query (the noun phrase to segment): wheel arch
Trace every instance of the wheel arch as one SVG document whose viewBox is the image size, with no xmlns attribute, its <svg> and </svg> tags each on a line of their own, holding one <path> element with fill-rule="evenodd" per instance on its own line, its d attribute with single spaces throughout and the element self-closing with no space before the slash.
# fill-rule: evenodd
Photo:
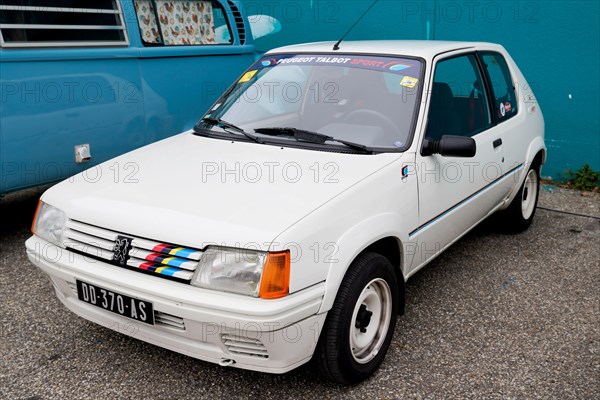
<svg viewBox="0 0 600 400">
<path fill-rule="evenodd" d="M 405 303 L 405 280 L 403 270 L 403 265 L 406 261 L 403 243 L 398 234 L 389 232 L 375 237 L 370 240 L 361 241 L 362 245 L 356 246 L 358 240 L 360 235 L 367 231 L 354 229 L 342 237 L 338 243 L 339 248 L 347 248 L 351 245 L 355 250 L 349 257 L 345 258 L 344 268 L 340 268 L 338 263 L 337 268 L 332 266 L 327 277 L 328 284 L 321 308 L 319 312 L 327 312 L 332 306 L 338 293 L 341 284 L 349 270 L 351 264 L 362 254 L 369 252 L 377 253 L 388 259 L 394 268 L 399 291 L 398 313 L 403 316 Z M 356 234 L 352 233 L 356 230 Z"/>
<path fill-rule="evenodd" d="M 501 209 L 507 208 L 514 199 L 523 183 L 531 166 L 536 166 L 541 179 L 541 171 L 543 164 L 545 164 L 547 157 L 547 150 L 543 138 L 537 137 L 530 145 L 527 151 L 527 155 L 522 170 L 523 172 L 518 175 L 518 179 L 516 180 L 516 184 L 505 201 L 504 205 Z"/>
<path fill-rule="evenodd" d="M 547 155 L 546 149 L 545 148 L 541 149 L 540 149 L 534 157 L 532 162 L 531 163 L 532 166 L 536 166 L 538 167 L 538 171 L 542 171 L 541 170 L 542 165 L 546 163 Z"/>
<path fill-rule="evenodd" d="M 366 252 L 371 252 L 379 254 L 388 259 L 394 268 L 396 274 L 396 278 L 399 290 L 398 307 L 398 314 L 403 316 L 405 308 L 405 282 L 404 275 L 402 271 L 402 265 L 403 257 L 402 244 L 399 238 L 391 236 L 387 236 L 374 242 L 368 246 L 355 257 L 357 257 Z"/>
<path fill-rule="evenodd" d="M 532 142 L 529 147 L 527 152 L 527 156 L 525 160 L 525 169 L 528 170 L 530 165 L 536 165 L 536 161 L 540 167 L 546 163 L 547 153 L 547 149 L 544 142 L 543 138 L 537 136 Z"/>
</svg>

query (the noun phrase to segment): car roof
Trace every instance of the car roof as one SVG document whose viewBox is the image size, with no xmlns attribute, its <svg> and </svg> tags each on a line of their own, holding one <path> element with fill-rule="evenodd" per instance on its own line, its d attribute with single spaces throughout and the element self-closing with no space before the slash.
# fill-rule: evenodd
<svg viewBox="0 0 600 400">
<path fill-rule="evenodd" d="M 282 47 L 270 50 L 267 54 L 280 53 L 297 53 L 364 54 L 399 55 L 420 57 L 427 59 L 431 59 L 439 54 L 462 49 L 476 49 L 497 50 L 504 49 L 499 45 L 490 43 L 480 42 L 446 41 L 418 40 L 379 40 L 375 41 L 343 41 L 340 45 L 340 49 L 336 51 L 332 50 L 335 42 L 319 42 L 294 45 Z"/>
</svg>

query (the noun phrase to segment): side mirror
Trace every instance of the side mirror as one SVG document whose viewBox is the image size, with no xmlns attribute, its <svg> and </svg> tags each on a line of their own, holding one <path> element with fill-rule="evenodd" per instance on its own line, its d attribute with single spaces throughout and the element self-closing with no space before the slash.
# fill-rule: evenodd
<svg viewBox="0 0 600 400">
<path fill-rule="evenodd" d="M 440 154 L 441 156 L 460 157 L 466 157 L 464 158 L 474 157 L 476 153 L 476 143 L 474 139 L 469 137 L 449 135 L 445 135 L 440 138 L 441 139 L 431 140 L 424 139 L 421 155 L 426 156 L 436 154 Z"/>
</svg>

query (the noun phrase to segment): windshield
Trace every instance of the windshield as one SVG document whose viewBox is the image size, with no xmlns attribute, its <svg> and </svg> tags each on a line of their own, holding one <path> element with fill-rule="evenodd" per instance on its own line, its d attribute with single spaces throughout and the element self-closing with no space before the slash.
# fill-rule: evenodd
<svg viewBox="0 0 600 400">
<path fill-rule="evenodd" d="M 340 141 L 364 146 L 381 151 L 406 149 L 410 143 L 420 96 L 423 69 L 421 61 L 407 58 L 352 55 L 307 55 L 288 54 L 265 57 L 256 62 L 216 104 L 204 118 L 214 123 L 204 126 L 203 130 L 223 131 L 227 128 L 215 122 L 221 120 L 238 128 L 238 132 L 231 131 L 242 137 L 241 130 L 268 141 L 302 141 L 289 129 L 275 129 L 288 128 L 325 135 L 331 139 L 323 140 L 322 146 L 340 146 Z"/>
</svg>

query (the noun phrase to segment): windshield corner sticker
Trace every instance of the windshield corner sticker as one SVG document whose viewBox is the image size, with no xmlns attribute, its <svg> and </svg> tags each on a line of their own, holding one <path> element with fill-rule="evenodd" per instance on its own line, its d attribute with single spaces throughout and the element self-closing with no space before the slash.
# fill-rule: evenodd
<svg viewBox="0 0 600 400">
<path fill-rule="evenodd" d="M 512 108 L 512 106 L 510 102 L 506 102 L 505 105 L 505 112 L 507 113 L 511 112 Z"/>
<path fill-rule="evenodd" d="M 404 76 L 400 83 L 400 85 L 411 89 L 415 87 L 417 85 L 418 81 L 418 79 L 413 77 L 408 76 Z"/>
<path fill-rule="evenodd" d="M 259 70 L 251 70 L 253 71 L 249 71 L 242 76 L 242 78 L 237 82 L 240 83 L 244 83 L 249 81 L 255 76 L 258 71 Z"/>
<path fill-rule="evenodd" d="M 499 111 L 502 118 L 503 117 L 506 115 L 506 110 L 505 105 L 504 103 L 500 103 Z"/>
</svg>

